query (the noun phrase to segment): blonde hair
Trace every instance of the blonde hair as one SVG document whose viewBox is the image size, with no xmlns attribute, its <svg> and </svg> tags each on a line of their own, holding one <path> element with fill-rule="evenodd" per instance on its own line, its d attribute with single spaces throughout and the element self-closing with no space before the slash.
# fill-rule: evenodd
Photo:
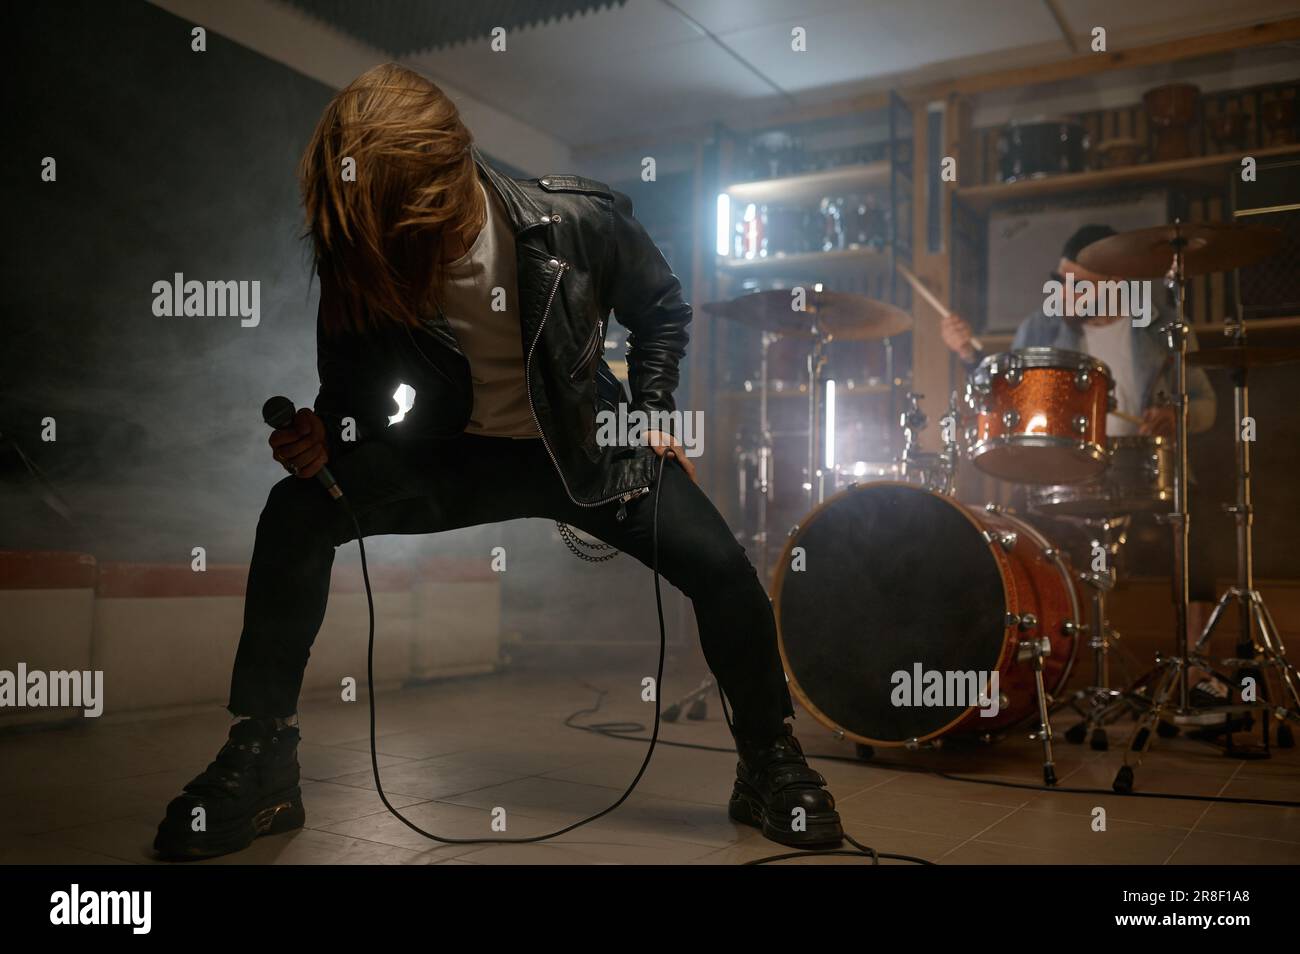
<svg viewBox="0 0 1300 954">
<path fill-rule="evenodd" d="M 329 102 L 299 163 L 298 174 L 308 236 L 312 239 L 316 269 L 323 283 L 337 290 L 337 307 L 322 311 L 327 331 L 364 330 L 386 319 L 416 325 L 423 306 L 439 290 L 443 269 L 441 251 L 444 237 L 480 229 L 486 212 L 479 197 L 471 134 L 462 122 L 455 104 L 433 83 L 409 69 L 390 62 L 366 71 Z M 343 180 L 344 160 L 355 160 L 355 181 Z"/>
</svg>

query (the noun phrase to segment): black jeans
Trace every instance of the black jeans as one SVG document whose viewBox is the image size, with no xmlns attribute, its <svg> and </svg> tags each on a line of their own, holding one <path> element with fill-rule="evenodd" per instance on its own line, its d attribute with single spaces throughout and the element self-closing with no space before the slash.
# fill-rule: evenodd
<svg viewBox="0 0 1300 954">
<path fill-rule="evenodd" d="M 465 435 L 453 440 L 412 444 L 364 443 L 330 466 L 352 506 L 364 535 L 420 534 L 530 517 L 562 520 L 651 566 L 654 492 L 629 502 L 620 521 L 617 502 L 586 509 L 571 502 L 540 440 L 516 440 Z M 769 600 L 747 555 L 706 496 L 671 459 L 664 467 L 659 520 L 659 563 L 662 576 L 693 601 L 704 655 L 732 707 L 737 737 L 763 739 L 781 731 L 783 717 L 794 714 L 778 651 L 774 619 Z M 310 649 L 325 614 L 335 548 L 354 539 L 355 531 L 341 504 L 331 500 L 317 481 L 288 477 L 273 486 L 258 525 L 247 588 L 243 629 L 234 668 L 229 709 L 236 715 L 285 717 L 295 712 Z"/>
</svg>

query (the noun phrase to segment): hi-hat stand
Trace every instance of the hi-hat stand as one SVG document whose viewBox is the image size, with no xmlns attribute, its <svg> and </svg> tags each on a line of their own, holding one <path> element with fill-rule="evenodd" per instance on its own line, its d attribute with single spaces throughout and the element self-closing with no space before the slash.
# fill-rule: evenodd
<svg viewBox="0 0 1300 954">
<path fill-rule="evenodd" d="M 1249 361 L 1245 360 L 1231 369 L 1233 374 L 1236 489 L 1235 502 L 1223 508 L 1234 516 L 1236 527 L 1236 581 L 1219 599 L 1193 650 L 1194 655 L 1201 656 L 1217 626 L 1223 621 L 1229 605 L 1237 604 L 1238 635 L 1234 658 L 1223 661 L 1242 675 L 1258 675 L 1257 690 L 1265 702 L 1272 696 L 1266 676 L 1271 673 L 1277 677 L 1289 705 L 1278 705 L 1270 711 L 1278 720 L 1278 746 L 1289 748 L 1294 745 L 1294 734 L 1288 721 L 1300 721 L 1300 678 L 1295 665 L 1288 660 L 1282 638 L 1263 598 L 1254 583 L 1253 540 L 1253 508 L 1251 488 L 1250 440 L 1244 435 L 1245 423 L 1250 414 L 1248 376 Z M 1239 316 L 1227 323 L 1225 334 L 1231 336 L 1234 347 L 1247 354 L 1245 321 Z M 1264 731 L 1266 745 L 1270 710 L 1266 709 Z"/>
<path fill-rule="evenodd" d="M 1172 266 L 1166 276 L 1166 284 L 1174 294 L 1174 314 L 1163 330 L 1172 359 L 1175 421 L 1174 460 L 1174 497 L 1172 511 L 1164 517 L 1173 530 L 1174 594 L 1174 652 L 1168 657 L 1158 659 L 1156 667 L 1136 682 L 1143 689 L 1130 689 L 1126 697 L 1140 706 L 1140 713 L 1112 787 L 1119 793 L 1132 792 L 1135 772 L 1152 743 L 1157 724 L 1206 725 L 1209 718 L 1219 720 L 1266 707 L 1257 702 L 1193 708 L 1190 698 L 1189 671 L 1192 661 L 1188 649 L 1190 515 L 1188 501 L 1188 404 L 1187 359 L 1189 330 L 1185 316 L 1186 273 L 1185 264 L 1189 242 L 1180 220 L 1176 220 L 1167 244 L 1172 252 Z"/>
</svg>

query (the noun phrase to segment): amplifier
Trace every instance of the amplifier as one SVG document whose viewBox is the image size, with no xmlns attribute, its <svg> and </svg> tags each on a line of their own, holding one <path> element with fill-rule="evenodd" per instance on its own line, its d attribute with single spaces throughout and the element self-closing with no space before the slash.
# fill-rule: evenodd
<svg viewBox="0 0 1300 954">
<path fill-rule="evenodd" d="M 1256 224 L 1277 227 L 1283 231 L 1283 245 L 1278 253 L 1263 261 L 1238 270 L 1238 299 L 1245 317 L 1276 317 L 1300 315 L 1300 150 L 1294 155 L 1273 158 L 1258 162 L 1255 182 L 1241 182 L 1239 173 L 1234 175 L 1233 204 L 1235 221 L 1245 224 Z"/>
</svg>

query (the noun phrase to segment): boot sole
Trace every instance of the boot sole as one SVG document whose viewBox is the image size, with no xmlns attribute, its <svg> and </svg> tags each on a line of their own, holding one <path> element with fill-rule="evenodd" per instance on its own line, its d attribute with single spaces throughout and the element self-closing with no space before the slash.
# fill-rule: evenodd
<svg viewBox="0 0 1300 954">
<path fill-rule="evenodd" d="M 758 828 L 767 839 L 786 846 L 800 849 L 837 848 L 843 843 L 843 828 L 837 812 L 808 815 L 806 832 L 795 832 L 786 827 L 778 827 L 767 814 L 762 799 L 751 789 L 738 781 L 731 797 L 728 810 L 729 817 L 734 821 Z M 788 820 L 781 818 L 782 825 L 788 825 Z"/>
<path fill-rule="evenodd" d="M 163 860 L 180 861 L 202 860 L 235 852 L 248 847 L 259 836 L 283 833 L 300 828 L 305 824 L 305 814 L 299 787 L 268 797 L 250 816 L 235 821 L 219 829 L 199 833 L 184 829 L 177 831 L 168 830 L 165 821 L 160 827 L 154 843 L 154 849 Z"/>
</svg>

